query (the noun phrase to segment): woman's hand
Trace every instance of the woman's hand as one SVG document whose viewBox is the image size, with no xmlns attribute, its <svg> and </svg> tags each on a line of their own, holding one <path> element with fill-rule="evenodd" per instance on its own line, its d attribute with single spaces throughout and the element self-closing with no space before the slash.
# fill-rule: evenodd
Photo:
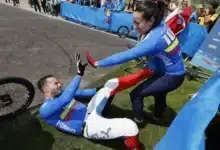
<svg viewBox="0 0 220 150">
<path fill-rule="evenodd" d="M 85 54 L 87 58 L 88 63 L 92 66 L 92 67 L 97 68 L 97 61 L 93 58 L 90 56 L 89 52 L 86 52 Z"/>
</svg>

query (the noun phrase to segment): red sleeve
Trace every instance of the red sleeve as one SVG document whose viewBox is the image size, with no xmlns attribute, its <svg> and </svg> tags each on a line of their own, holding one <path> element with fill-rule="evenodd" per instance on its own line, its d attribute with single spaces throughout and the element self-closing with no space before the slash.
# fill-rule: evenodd
<svg viewBox="0 0 220 150">
<path fill-rule="evenodd" d="M 119 84 L 118 82 L 118 87 L 111 92 L 111 95 L 115 95 L 118 92 L 131 87 L 138 83 L 139 82 L 143 80 L 152 76 L 153 74 L 153 70 L 149 69 L 143 69 L 141 70 L 129 75 L 121 77 L 118 78 Z"/>
</svg>

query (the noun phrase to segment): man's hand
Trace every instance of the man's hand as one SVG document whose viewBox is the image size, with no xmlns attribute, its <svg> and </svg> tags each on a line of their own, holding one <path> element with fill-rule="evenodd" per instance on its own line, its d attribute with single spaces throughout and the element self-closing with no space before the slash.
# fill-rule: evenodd
<svg viewBox="0 0 220 150">
<path fill-rule="evenodd" d="M 85 54 L 87 58 L 87 60 L 92 67 L 96 68 L 97 66 L 97 61 L 90 56 L 89 52 L 86 52 Z"/>
<path fill-rule="evenodd" d="M 76 59 L 77 75 L 78 73 L 79 76 L 83 76 L 84 74 L 85 69 L 88 64 L 87 63 L 83 64 L 81 63 L 80 54 L 76 53 L 75 59 Z"/>
</svg>

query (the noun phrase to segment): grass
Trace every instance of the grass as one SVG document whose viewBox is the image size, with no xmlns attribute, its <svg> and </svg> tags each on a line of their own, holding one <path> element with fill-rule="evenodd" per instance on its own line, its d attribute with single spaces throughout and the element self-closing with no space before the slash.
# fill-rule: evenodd
<svg viewBox="0 0 220 150">
<path fill-rule="evenodd" d="M 0 123 L 0 144 L 2 150 L 73 150 L 76 148 L 83 150 L 113 150 L 111 149 L 123 150 L 124 148 L 123 142 L 119 140 L 99 141 L 91 141 L 86 139 L 82 137 L 77 137 L 63 133 L 49 126 L 39 119 L 39 118 L 27 111 L 27 112 L 13 120 Z M 188 100 L 189 94 L 196 92 L 202 84 L 196 81 L 190 81 L 185 80 L 183 85 L 178 89 L 168 95 L 167 101 L 168 107 L 165 114 L 163 118 L 164 125 L 159 125 L 148 123 L 146 123 L 144 127 L 140 127 L 140 140 L 143 145 L 144 149 L 149 150 L 153 149 L 154 145 L 158 142 L 165 133 L 167 129 L 167 124 L 169 124 L 183 106 Z M 130 99 L 129 98 L 129 92 L 133 89 L 131 88 L 121 92 L 115 97 L 110 111 L 111 117 L 127 117 L 131 118 L 132 116 Z M 112 72 L 105 76 L 99 81 L 94 83 L 89 87 L 96 87 L 101 85 L 109 79 L 127 74 L 124 70 L 129 65 L 129 63 L 119 67 Z M 145 111 L 152 111 L 153 107 L 153 101 L 152 97 L 145 98 Z"/>
</svg>

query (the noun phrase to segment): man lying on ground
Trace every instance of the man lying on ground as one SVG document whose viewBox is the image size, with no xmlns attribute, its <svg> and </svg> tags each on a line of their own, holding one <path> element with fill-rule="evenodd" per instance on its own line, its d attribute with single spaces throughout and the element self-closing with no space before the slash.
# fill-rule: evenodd
<svg viewBox="0 0 220 150">
<path fill-rule="evenodd" d="M 103 117 L 102 114 L 110 98 L 118 92 L 122 90 L 130 87 L 152 74 L 152 70 L 141 70 L 133 74 L 123 77 L 112 79 L 107 81 L 103 88 L 101 88 L 98 92 L 97 89 L 92 89 L 78 90 L 79 85 L 85 69 L 87 64 L 82 64 L 80 58 L 79 54 L 76 55 L 77 71 L 77 75 L 73 79 L 69 85 L 62 91 L 61 88 L 61 84 L 54 76 L 50 75 L 45 76 L 41 78 L 38 82 L 38 86 L 43 95 L 45 100 L 43 104 L 40 109 L 40 117 L 49 124 L 62 131 L 70 133 L 76 135 L 83 136 L 89 139 L 109 139 L 122 138 L 126 146 L 129 150 L 139 150 L 138 132 L 138 128 L 136 124 L 131 120 L 126 118 L 118 118 L 108 119 Z M 86 108 L 86 105 L 74 99 L 77 98 L 87 97 L 89 96 L 93 97 Z"/>
</svg>

